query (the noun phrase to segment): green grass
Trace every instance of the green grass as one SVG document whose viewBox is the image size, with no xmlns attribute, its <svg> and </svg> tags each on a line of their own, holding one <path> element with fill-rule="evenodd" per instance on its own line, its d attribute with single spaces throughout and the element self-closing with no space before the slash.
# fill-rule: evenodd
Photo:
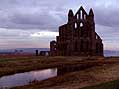
<svg viewBox="0 0 119 89">
<path fill-rule="evenodd" d="M 119 80 L 114 80 L 116 81 L 106 82 L 108 83 L 103 83 L 98 85 L 92 86 L 81 88 L 82 89 L 119 89 Z"/>
</svg>

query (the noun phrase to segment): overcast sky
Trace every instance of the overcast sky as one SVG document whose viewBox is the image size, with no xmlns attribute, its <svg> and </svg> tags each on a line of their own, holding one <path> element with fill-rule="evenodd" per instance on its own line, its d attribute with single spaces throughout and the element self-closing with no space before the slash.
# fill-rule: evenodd
<svg viewBox="0 0 119 89">
<path fill-rule="evenodd" d="M 104 47 L 107 50 L 119 50 L 119 0 L 71 0 L 0 0 L 0 49 L 7 48 L 44 48 L 49 47 L 49 42 L 54 39 L 57 34 L 58 36 L 58 26 L 67 23 L 67 18 L 68 10 L 71 9 L 75 12 L 74 13 L 78 10 L 80 6 L 83 6 L 86 10 L 88 13 L 90 8 L 93 8 L 95 16 L 96 30 L 96 31 L 101 37 L 103 39 Z"/>
</svg>

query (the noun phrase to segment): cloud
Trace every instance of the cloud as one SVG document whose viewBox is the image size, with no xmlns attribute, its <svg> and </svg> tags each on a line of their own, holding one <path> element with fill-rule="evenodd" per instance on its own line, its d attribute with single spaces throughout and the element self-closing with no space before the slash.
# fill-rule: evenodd
<svg viewBox="0 0 119 89">
<path fill-rule="evenodd" d="M 26 30 L 18 29 L 11 30 L 7 29 L 0 28 L 0 49 L 3 48 L 1 49 L 12 48 L 34 48 L 32 47 L 41 48 L 43 47 L 44 48 L 49 47 L 49 45 L 50 41 L 54 39 L 55 37 L 50 34 L 56 35 L 54 34 L 56 33 L 57 36 L 57 32 L 49 32 L 47 30 L 46 34 L 45 32 L 39 32 L 39 29 Z M 38 36 L 39 34 L 37 33 L 42 33 L 42 36 Z M 47 35 L 48 34 L 50 35 Z"/>
<path fill-rule="evenodd" d="M 111 27 L 100 25 L 96 25 L 96 31 L 101 37 L 103 41 L 104 47 L 104 49 L 109 50 L 119 50 L 119 45 L 118 47 L 119 43 L 119 28 L 117 27 Z"/>
<path fill-rule="evenodd" d="M 104 10 L 98 10 L 100 9 L 95 10 L 95 15 L 96 23 L 104 26 L 115 27 L 119 27 L 119 17 L 118 19 L 119 14 L 119 10 L 118 9 L 114 10 L 116 9 L 108 11 L 109 10 L 104 8 Z"/>
<path fill-rule="evenodd" d="M 36 37 L 45 38 L 49 39 L 47 38 L 54 38 L 60 34 L 57 32 L 43 31 L 45 32 L 41 31 L 43 32 L 38 32 L 31 34 L 31 37 Z"/>
<path fill-rule="evenodd" d="M 33 28 L 40 29 L 44 29 L 44 30 L 48 28 L 51 29 L 57 29 L 59 25 L 65 23 L 67 20 L 67 14 L 69 9 L 72 8 L 75 13 L 77 9 L 78 9 L 82 4 L 88 13 L 89 11 L 89 9 L 92 8 L 94 9 L 96 24 L 98 24 L 106 26 L 117 26 L 118 28 L 119 18 L 118 20 L 119 13 L 119 9 L 118 5 L 119 1 L 115 0 L 108 0 L 108 3 L 107 0 L 99 0 L 93 1 L 91 0 L 90 3 L 87 2 L 83 0 L 77 0 L 71 1 L 67 0 L 63 1 L 59 0 L 51 0 L 53 1 L 45 0 L 23 0 L 11 0 L 13 1 L 7 0 L 2 0 L 2 1 L 0 4 L 0 27 L 6 28 L 17 29 L 15 28 L 28 29 Z M 4 24 L 3 22 L 4 20 Z"/>
<path fill-rule="evenodd" d="M 45 1 L 37 0 L 23 0 L 25 1 L 19 0 L 14 0 L 10 2 L 9 0 L 6 0 L 1 3 L 0 4 L 1 5 L 0 8 L 0 16 L 1 14 L 0 21 L 0 27 L 4 28 L 13 29 L 19 28 L 24 29 L 39 29 L 37 28 L 41 29 L 45 29 L 44 30 L 48 28 L 51 29 L 55 29 L 59 26 L 58 25 L 62 23 L 64 19 L 62 18 L 64 18 L 64 14 L 62 10 L 64 9 L 60 8 L 58 4 L 55 5 L 55 1 L 53 6 L 53 2 L 49 2 L 44 0 Z M 59 2 L 60 4 L 60 1 L 56 0 L 57 4 Z M 4 20 L 4 24 L 3 22 Z"/>
<path fill-rule="evenodd" d="M 61 24 L 67 23 L 67 17 L 68 11 L 70 8 L 73 9 L 74 13 L 76 13 L 76 12 L 81 5 L 86 9 L 87 13 L 88 13 L 90 8 L 93 8 L 95 16 L 96 30 L 102 38 L 104 42 L 104 44 L 106 44 L 105 48 L 109 48 L 109 46 L 112 50 L 112 46 L 115 45 L 119 44 L 119 40 L 118 35 L 119 31 L 118 26 L 119 28 L 119 5 L 118 7 L 119 0 L 94 0 L 87 1 L 85 0 L 63 0 L 65 1 L 59 0 L 1 0 L 0 5 L 0 45 L 1 43 L 0 47 L 18 47 L 49 47 L 49 41 L 56 38 L 48 38 L 46 39 L 38 37 L 39 33 L 40 33 L 43 31 L 47 33 L 49 31 L 54 32 L 58 32 L 58 26 L 63 25 Z M 32 33 L 32 35 L 37 34 L 37 37 L 31 36 Z M 8 44 L 9 42 L 9 46 Z"/>
</svg>

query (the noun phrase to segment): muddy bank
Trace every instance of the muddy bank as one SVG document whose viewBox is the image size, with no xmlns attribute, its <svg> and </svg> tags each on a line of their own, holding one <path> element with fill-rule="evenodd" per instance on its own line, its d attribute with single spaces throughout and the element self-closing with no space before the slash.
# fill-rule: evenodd
<svg viewBox="0 0 119 89">
<path fill-rule="evenodd" d="M 119 63 L 114 64 L 116 63 L 112 64 L 106 64 L 102 66 L 98 66 L 90 68 L 80 71 L 70 73 L 57 77 L 42 81 L 41 82 L 35 81 L 32 83 L 28 85 L 22 87 L 12 88 L 15 89 L 40 89 L 38 88 L 43 89 L 78 89 L 84 87 L 98 84 L 110 81 L 119 79 Z"/>
<path fill-rule="evenodd" d="M 87 58 L 83 57 L 82 58 L 80 57 L 29 57 L 23 58 L 25 57 L 21 58 L 23 57 L 19 58 L 17 58 L 11 59 L 7 58 L 9 59 L 0 59 L 0 77 L 5 75 L 9 75 L 12 74 L 25 72 L 35 70 L 45 69 L 52 68 L 56 68 L 57 66 L 57 68 L 73 65 L 77 65 L 81 64 L 81 65 L 85 62 Z M 97 58 L 90 58 L 93 59 L 97 59 L 94 61 L 92 62 L 97 62 L 98 64 Z"/>
</svg>

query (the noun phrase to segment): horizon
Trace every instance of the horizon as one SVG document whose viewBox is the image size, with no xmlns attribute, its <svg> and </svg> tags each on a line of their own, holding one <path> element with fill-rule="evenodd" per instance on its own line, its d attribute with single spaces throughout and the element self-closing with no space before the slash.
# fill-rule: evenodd
<svg viewBox="0 0 119 89">
<path fill-rule="evenodd" d="M 0 16 L 1 14 L 0 21 L 0 49 L 8 49 L 27 48 L 49 48 L 50 42 L 50 41 L 55 40 L 57 35 L 58 35 L 58 27 L 67 22 L 67 16 L 69 9 L 72 9 L 75 14 L 77 10 L 78 10 L 80 6 L 83 6 L 87 13 L 89 13 L 89 9 L 92 8 L 94 12 L 95 20 L 95 25 L 96 31 L 101 37 L 103 41 L 104 46 L 104 50 L 106 50 L 119 51 L 119 36 L 118 38 L 119 32 L 119 7 L 118 5 L 119 1 L 115 0 L 110 0 L 107 2 L 106 0 L 94 1 L 90 1 L 90 3 L 87 3 L 87 2 L 83 0 L 79 1 L 79 0 L 72 1 L 64 0 L 66 1 L 55 0 L 51 2 L 44 0 L 45 1 L 33 0 L 29 1 L 25 0 L 23 2 L 19 0 L 15 0 L 11 1 L 7 0 L 2 0 L 0 4 Z"/>
<path fill-rule="evenodd" d="M 32 47 L 34 48 L 0 48 L 0 50 L 8 50 L 21 49 L 51 49 L 49 48 L 38 48 Z M 119 52 L 119 50 L 103 50 L 106 51 L 115 51 Z"/>
<path fill-rule="evenodd" d="M 2 53 L 6 54 L 9 53 L 13 53 L 17 50 L 19 52 L 21 53 L 19 54 L 29 53 L 27 54 L 31 53 L 35 53 L 35 49 L 36 50 L 40 51 L 38 52 L 43 51 L 49 51 L 51 49 L 49 48 L 16 48 L 12 49 L 0 49 L 0 53 L 4 54 Z M 119 51 L 108 50 L 104 50 L 104 56 L 106 57 L 115 56 L 115 57 L 119 55 Z M 22 53 L 21 51 L 22 49 Z"/>
</svg>

